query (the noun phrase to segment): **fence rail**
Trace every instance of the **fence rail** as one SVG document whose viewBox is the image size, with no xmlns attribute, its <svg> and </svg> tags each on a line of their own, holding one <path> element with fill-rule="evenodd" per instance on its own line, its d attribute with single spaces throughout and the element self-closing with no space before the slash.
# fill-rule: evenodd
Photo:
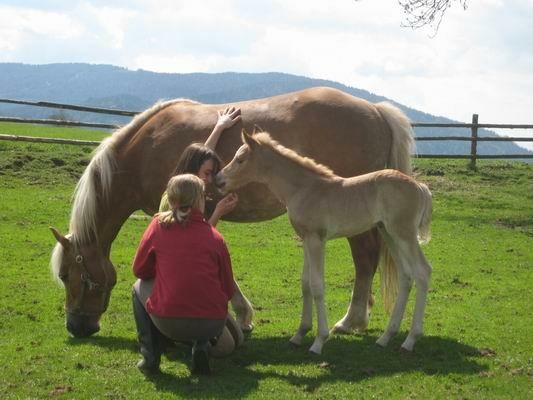
<svg viewBox="0 0 533 400">
<path fill-rule="evenodd" d="M 475 167 L 476 159 L 528 159 L 533 158 L 533 154 L 525 154 L 489 155 L 477 153 L 477 143 L 485 141 L 504 142 L 532 142 L 533 138 L 521 137 L 478 137 L 478 129 L 485 128 L 508 129 L 533 129 L 533 124 L 502 124 L 478 123 L 478 114 L 473 114 L 472 123 L 429 123 L 415 122 L 410 125 L 414 127 L 441 128 L 467 128 L 471 130 L 471 136 L 432 136 L 414 137 L 418 141 L 471 141 L 471 154 L 416 154 L 417 158 L 441 158 L 470 159 L 470 166 Z M 85 112 L 125 116 L 136 116 L 139 112 L 133 111 L 83 106 L 43 101 L 35 102 L 0 98 L 0 103 L 4 103 L 80 111 Z M 118 129 L 120 125 L 48 119 L 31 119 L 7 117 L 0 117 L 0 122 L 8 122 L 42 124 L 50 125 L 88 127 L 104 129 Z M 52 138 L 42 138 L 8 134 L 0 134 L 0 140 L 22 141 L 46 143 L 56 143 L 78 145 L 98 145 L 100 141 L 92 141 Z"/>
</svg>

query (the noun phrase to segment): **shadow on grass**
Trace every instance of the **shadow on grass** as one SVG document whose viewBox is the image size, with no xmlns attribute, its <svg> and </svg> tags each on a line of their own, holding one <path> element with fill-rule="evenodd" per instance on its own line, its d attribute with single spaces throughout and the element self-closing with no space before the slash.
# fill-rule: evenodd
<svg viewBox="0 0 533 400">
<path fill-rule="evenodd" d="M 189 398 L 226 398 L 231 399 L 243 397 L 255 391 L 268 380 L 270 385 L 288 387 L 302 394 L 311 394 L 323 386 L 372 380 L 378 377 L 389 377 L 400 374 L 414 372 L 429 375 L 444 375 L 453 374 L 476 375 L 489 368 L 480 361 L 483 352 L 474 347 L 460 343 L 453 339 L 433 336 L 422 337 L 418 342 L 413 353 L 400 352 L 399 347 L 406 335 L 401 335 L 393 340 L 385 350 L 374 344 L 379 332 L 371 332 L 364 336 L 335 336 L 325 345 L 323 354 L 319 356 L 308 353 L 307 349 L 313 343 L 310 336 L 301 348 L 293 349 L 288 344 L 288 338 L 273 337 L 265 338 L 248 338 L 244 345 L 228 358 L 214 360 L 214 373 L 208 377 L 192 377 L 184 365 L 188 363 L 190 349 L 185 346 L 178 345 L 167 353 L 162 362 L 162 373 L 148 378 L 157 390 Z M 83 340 L 102 347 L 119 350 L 127 349 L 137 353 L 136 341 L 113 337 L 95 337 Z"/>
<path fill-rule="evenodd" d="M 97 346 L 111 350 L 128 350 L 134 353 L 138 353 L 138 346 L 136 341 L 128 338 L 116 336 L 103 336 L 95 335 L 85 338 L 80 338 L 68 337 L 66 340 L 67 343 L 72 346 L 76 346 L 89 344 L 93 344 Z"/>
</svg>

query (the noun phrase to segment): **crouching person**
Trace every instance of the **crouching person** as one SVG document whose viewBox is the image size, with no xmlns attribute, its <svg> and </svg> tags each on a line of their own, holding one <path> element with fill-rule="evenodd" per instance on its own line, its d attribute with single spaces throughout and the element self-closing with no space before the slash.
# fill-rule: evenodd
<svg viewBox="0 0 533 400">
<path fill-rule="evenodd" d="M 171 210 L 156 215 L 144 233 L 136 253 L 133 265 L 133 273 L 138 279 L 134 285 L 132 297 L 134 314 L 142 358 L 136 366 L 145 373 L 158 373 L 164 343 L 169 340 L 192 343 L 192 359 L 191 372 L 201 374 L 211 373 L 210 356 L 222 357 L 231 353 L 243 340 L 242 332 L 228 312 L 228 302 L 234 294 L 234 285 L 230 257 L 222 235 L 204 219 L 205 198 L 203 181 L 195 175 L 185 174 L 172 177 L 166 187 Z"/>
</svg>

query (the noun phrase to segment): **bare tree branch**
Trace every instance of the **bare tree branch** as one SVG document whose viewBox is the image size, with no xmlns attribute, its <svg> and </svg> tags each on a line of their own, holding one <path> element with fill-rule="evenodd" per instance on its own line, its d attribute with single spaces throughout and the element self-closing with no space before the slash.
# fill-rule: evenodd
<svg viewBox="0 0 533 400">
<path fill-rule="evenodd" d="M 432 26 L 436 35 L 438 30 L 447 9 L 451 7 L 452 3 L 458 2 L 465 11 L 467 8 L 467 0 L 397 0 L 400 6 L 404 9 L 405 19 L 401 24 L 401 26 L 416 29 L 426 26 Z"/>
<path fill-rule="evenodd" d="M 402 22 L 402 26 L 406 27 L 410 27 L 415 29 L 423 27 L 427 25 L 432 27 L 435 29 L 435 33 L 437 32 L 447 9 L 451 7 L 452 3 L 459 2 L 463 9 L 466 10 L 467 6 L 467 0 L 398 0 L 398 2 L 403 9 L 406 17 L 404 22 Z"/>
</svg>

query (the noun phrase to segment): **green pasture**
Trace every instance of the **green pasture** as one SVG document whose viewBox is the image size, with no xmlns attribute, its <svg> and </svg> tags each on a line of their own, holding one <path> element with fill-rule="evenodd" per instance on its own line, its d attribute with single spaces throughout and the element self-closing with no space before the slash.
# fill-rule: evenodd
<svg viewBox="0 0 533 400">
<path fill-rule="evenodd" d="M 72 190 L 94 148 L 87 146 L 48 145 L 0 141 L 0 396 L 4 399 L 172 399 L 176 398 L 259 399 L 319 398 L 324 399 L 525 399 L 533 397 L 533 289 L 533 166 L 521 162 L 478 161 L 477 171 L 468 170 L 467 161 L 415 160 L 416 175 L 430 186 L 434 196 L 433 239 L 423 250 L 434 268 L 425 321 L 425 336 L 419 340 L 412 355 L 398 351 L 410 323 L 413 302 L 409 304 L 401 333 L 385 350 L 373 345 L 389 321 L 381 303 L 378 274 L 373 289 L 376 300 L 367 333 L 331 337 L 320 357 L 307 353 L 315 332 L 309 335 L 302 349 L 291 349 L 287 342 L 298 326 L 301 308 L 299 279 L 303 257 L 300 244 L 284 216 L 268 222 L 253 224 L 221 223 L 219 227 L 230 247 L 235 275 L 255 309 L 255 328 L 242 347 L 227 359 L 216 360 L 214 374 L 209 377 L 192 377 L 187 367 L 188 350 L 178 345 L 162 358 L 162 375 L 147 380 L 134 366 L 139 358 L 129 293 L 134 280 L 130 267 L 137 243 L 148 221 L 144 219 L 129 219 L 112 247 L 112 260 L 119 276 L 99 333 L 88 339 L 72 339 L 64 328 L 64 291 L 53 281 L 47 264 L 55 241 L 48 229 L 49 225 L 67 231 Z M 326 298 L 330 327 L 345 314 L 355 274 L 346 240 L 328 242 L 326 265 Z M 0 124 L 0 132 L 34 136 L 64 137 L 93 140 L 101 139 L 106 133 L 87 130 L 49 128 Z"/>
</svg>

